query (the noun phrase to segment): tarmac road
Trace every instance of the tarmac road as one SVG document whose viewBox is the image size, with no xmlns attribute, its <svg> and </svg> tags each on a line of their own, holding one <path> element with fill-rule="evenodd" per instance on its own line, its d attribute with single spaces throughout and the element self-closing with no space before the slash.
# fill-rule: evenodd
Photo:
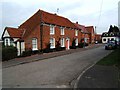
<svg viewBox="0 0 120 90">
<path fill-rule="evenodd" d="M 97 48 L 96 48 L 70 54 L 62 56 L 55 57 L 53 58 L 47 59 L 40 61 L 38 61 L 30 63 L 23 64 L 7 68 L 3 68 L 2 76 L 3 82 L 3 89 L 4 87 L 13 88 L 49 88 L 62 88 L 71 87 L 71 83 L 75 84 L 74 83 L 74 82 L 81 73 L 84 70 L 90 66 L 94 64 L 102 58 L 112 52 L 110 51 L 112 50 L 104 50 L 104 47 L 102 46 Z"/>
</svg>

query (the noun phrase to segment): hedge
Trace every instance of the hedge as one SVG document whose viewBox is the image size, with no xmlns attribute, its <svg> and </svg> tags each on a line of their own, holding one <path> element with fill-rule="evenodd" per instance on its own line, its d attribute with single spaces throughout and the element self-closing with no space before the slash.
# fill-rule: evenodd
<svg viewBox="0 0 120 90">
<path fill-rule="evenodd" d="M 17 57 L 17 48 L 12 46 L 8 46 L 6 47 L 2 47 L 2 61 L 6 61 Z"/>
</svg>

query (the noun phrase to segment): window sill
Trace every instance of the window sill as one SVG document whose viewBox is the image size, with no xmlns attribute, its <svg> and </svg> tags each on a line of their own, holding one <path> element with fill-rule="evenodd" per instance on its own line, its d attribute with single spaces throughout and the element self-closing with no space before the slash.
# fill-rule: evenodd
<svg viewBox="0 0 120 90">
<path fill-rule="evenodd" d="M 32 51 L 34 51 L 39 50 L 37 48 L 33 48 Z"/>
<path fill-rule="evenodd" d="M 50 49 L 54 49 L 56 47 L 50 47 Z"/>
</svg>

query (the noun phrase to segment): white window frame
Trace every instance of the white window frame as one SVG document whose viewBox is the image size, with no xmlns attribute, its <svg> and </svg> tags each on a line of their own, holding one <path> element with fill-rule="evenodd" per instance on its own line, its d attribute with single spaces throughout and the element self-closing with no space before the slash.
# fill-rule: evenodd
<svg viewBox="0 0 120 90">
<path fill-rule="evenodd" d="M 54 35 L 55 33 L 55 26 L 54 25 L 50 25 L 50 35 Z"/>
<path fill-rule="evenodd" d="M 51 49 L 55 48 L 55 38 L 50 38 L 50 47 Z"/>
<path fill-rule="evenodd" d="M 34 50 L 38 50 L 37 39 L 38 38 L 32 38 L 32 48 L 33 52 Z"/>
<path fill-rule="evenodd" d="M 78 30 L 75 30 L 75 36 L 78 36 Z"/>
<path fill-rule="evenodd" d="M 65 39 L 63 38 L 61 38 L 61 47 L 65 47 Z"/>
<path fill-rule="evenodd" d="M 78 45 L 78 39 L 77 37 L 75 41 L 76 45 L 77 47 Z"/>
<path fill-rule="evenodd" d="M 5 41 L 4 45 L 6 46 L 10 46 L 10 38 L 5 38 L 4 43 Z"/>
<path fill-rule="evenodd" d="M 60 28 L 61 32 L 61 35 L 65 35 L 65 31 L 63 27 Z"/>
<path fill-rule="evenodd" d="M 103 41 L 106 42 L 106 38 L 104 38 Z"/>
</svg>

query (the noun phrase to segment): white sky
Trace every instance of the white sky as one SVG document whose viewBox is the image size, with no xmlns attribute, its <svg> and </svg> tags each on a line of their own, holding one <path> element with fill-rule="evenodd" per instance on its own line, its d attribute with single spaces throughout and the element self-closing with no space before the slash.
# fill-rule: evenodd
<svg viewBox="0 0 120 90">
<path fill-rule="evenodd" d="M 59 10 L 58 14 L 69 19 L 73 22 L 74 22 L 78 21 L 79 23 L 80 24 L 88 26 L 88 25 L 92 25 L 97 27 L 96 30 L 96 32 L 101 34 L 102 33 L 106 31 L 108 31 L 108 29 L 111 24 L 114 25 L 118 25 L 118 4 L 119 0 L 103 0 L 103 4 L 102 4 L 102 0 L 4 0 L 0 1 L 0 21 L 2 21 L 0 25 L 0 36 L 2 35 L 3 31 L 6 26 L 9 27 L 17 27 L 25 21 L 36 12 L 40 9 L 41 9 L 48 12 L 53 13 L 57 13 L 57 8 L 59 8 Z M 101 16 L 100 14 L 100 10 L 101 4 L 102 6 L 101 11 Z"/>
</svg>

